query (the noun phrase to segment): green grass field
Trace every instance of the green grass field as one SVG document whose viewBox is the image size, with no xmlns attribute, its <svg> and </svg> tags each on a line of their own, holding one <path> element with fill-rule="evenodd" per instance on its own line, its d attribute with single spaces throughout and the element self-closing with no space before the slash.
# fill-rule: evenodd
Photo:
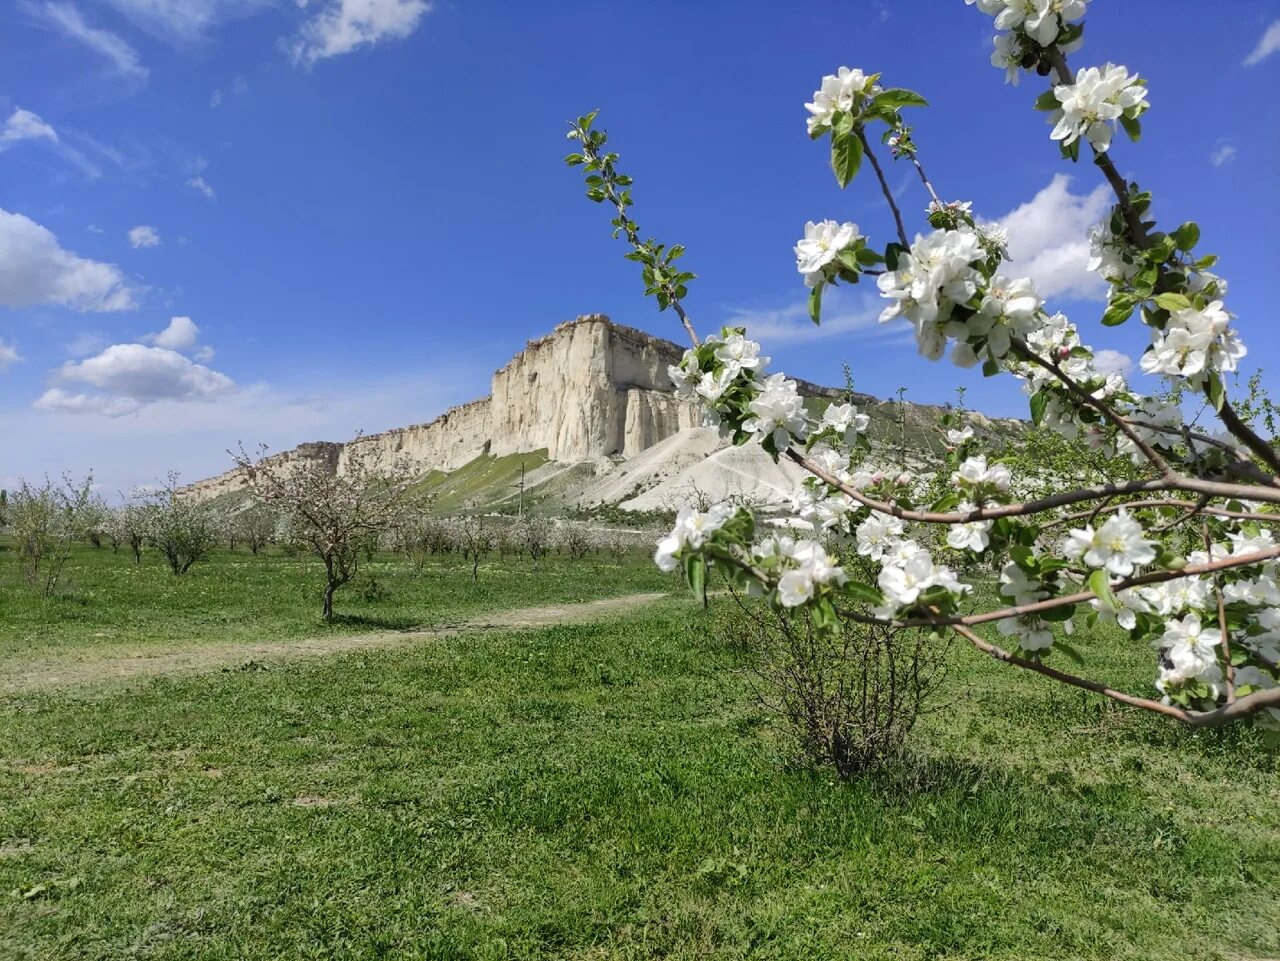
<svg viewBox="0 0 1280 961">
<path fill-rule="evenodd" d="M 536 575 L 523 560 L 489 564 L 473 594 L 464 568 L 443 565 L 417 577 L 388 565 L 384 601 L 344 600 L 338 609 L 356 619 L 443 619 L 481 610 L 670 588 L 673 597 L 594 623 L 427 639 L 416 645 L 128 683 L 52 689 L 0 698 L 0 959 L 528 958 L 1183 959 L 1256 959 L 1280 957 L 1280 767 L 1246 731 L 1192 734 L 1006 670 L 957 645 L 938 711 L 922 722 L 911 766 L 847 782 L 782 764 L 777 730 L 753 702 L 747 653 L 728 648 L 708 631 L 713 618 L 642 562 L 587 561 L 553 563 Z M 232 644 L 259 631 L 282 637 L 321 630 L 295 561 L 220 556 L 182 584 L 153 567 L 131 579 L 88 550 L 76 556 L 75 598 L 45 603 L 21 596 L 11 562 L 0 568 L 3 660 L 42 656 L 61 643 L 87 650 L 106 639 Z M 1149 655 L 1100 638 L 1078 644 L 1119 680 L 1149 684 Z M 332 631 L 369 630 L 349 621 Z"/>
</svg>

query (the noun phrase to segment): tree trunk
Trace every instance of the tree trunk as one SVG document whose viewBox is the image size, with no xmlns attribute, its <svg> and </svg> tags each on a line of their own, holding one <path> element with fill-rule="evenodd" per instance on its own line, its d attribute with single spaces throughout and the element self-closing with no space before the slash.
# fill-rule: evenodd
<svg viewBox="0 0 1280 961">
<path fill-rule="evenodd" d="M 333 618 L 333 596 L 339 584 L 334 568 L 334 563 L 332 555 L 324 558 L 326 573 L 326 583 L 323 594 L 323 619 L 327 622 L 331 622 Z"/>
</svg>

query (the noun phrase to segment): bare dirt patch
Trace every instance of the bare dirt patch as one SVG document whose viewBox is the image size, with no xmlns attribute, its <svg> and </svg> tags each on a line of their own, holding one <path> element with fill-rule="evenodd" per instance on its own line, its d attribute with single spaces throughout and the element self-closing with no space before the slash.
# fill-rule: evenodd
<svg viewBox="0 0 1280 961">
<path fill-rule="evenodd" d="M 667 595 L 659 593 L 642 593 L 575 604 L 514 609 L 489 614 L 452 624 L 419 629 L 229 645 L 190 643 L 179 646 L 153 646 L 114 644 L 80 650 L 63 655 L 0 663 L 0 694 L 18 694 L 59 688 L 142 680 L 152 677 L 211 672 L 217 670 L 250 670 L 266 668 L 270 664 L 338 653 L 410 647 L 428 640 L 491 630 L 525 629 L 591 621 L 653 602 Z"/>
</svg>

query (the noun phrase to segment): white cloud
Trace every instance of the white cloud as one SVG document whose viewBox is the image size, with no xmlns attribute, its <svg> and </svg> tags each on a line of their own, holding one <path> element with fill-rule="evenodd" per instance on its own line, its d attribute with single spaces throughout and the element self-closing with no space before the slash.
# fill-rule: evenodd
<svg viewBox="0 0 1280 961">
<path fill-rule="evenodd" d="M 217 108 L 222 104 L 223 96 L 220 89 L 215 89 L 211 95 L 209 104 L 210 108 Z"/>
<path fill-rule="evenodd" d="M 0 486 L 13 486 L 15 477 L 60 476 L 64 471 L 80 477 L 91 468 L 105 491 L 112 494 L 162 479 L 169 470 L 179 470 L 184 480 L 192 481 L 228 470 L 232 465 L 226 451 L 242 441 L 250 449 L 263 442 L 278 452 L 305 441 L 346 439 L 361 429 L 369 432 L 426 421 L 445 408 L 484 393 L 488 370 L 467 356 L 441 360 L 441 375 L 425 385 L 420 376 L 408 370 L 396 377 L 381 375 L 372 382 L 327 380 L 324 395 L 264 385 L 249 385 L 215 400 L 157 401 L 140 408 L 131 417 L 78 416 L 67 399 L 54 410 L 12 406 L 12 393 L 0 397 L 0 449 L 6 451 Z"/>
<path fill-rule="evenodd" d="M 1258 64 L 1280 49 L 1280 20 L 1275 20 L 1267 27 L 1257 44 L 1243 62 L 1243 66 L 1253 66 Z"/>
<path fill-rule="evenodd" d="M 425 0 L 328 0 L 322 10 L 303 24 L 297 36 L 283 44 L 295 63 L 312 64 L 318 60 L 347 53 L 361 46 L 372 45 L 388 39 L 404 39 L 414 32 L 424 15 L 431 10 L 431 4 Z"/>
<path fill-rule="evenodd" d="M 89 25 L 72 3 L 46 0 L 42 3 L 27 3 L 27 8 L 39 18 L 62 33 L 108 60 L 119 75 L 135 80 L 144 80 L 148 75 L 148 71 L 141 63 L 137 51 L 119 36 L 106 30 Z"/>
<path fill-rule="evenodd" d="M 1114 372 L 1125 374 L 1129 373 L 1134 367 L 1134 362 L 1130 356 L 1122 352 L 1111 349 L 1101 349 L 1094 352 L 1094 366 L 1097 371 L 1104 374 Z"/>
<path fill-rule="evenodd" d="M 63 141 L 53 127 L 32 111 L 20 108 L 15 108 L 0 130 L 0 153 L 14 144 L 24 141 L 46 141 L 56 153 L 78 168 L 90 179 L 96 179 L 101 176 L 101 170 L 81 152 Z"/>
<path fill-rule="evenodd" d="M 1008 232 L 1011 265 L 1006 272 L 1019 276 L 1031 276 L 1043 298 L 1072 297 L 1083 299 L 1106 300 L 1106 285 L 1100 277 L 1087 269 L 1089 250 L 1087 236 L 1089 228 L 1101 220 L 1112 205 L 1108 186 L 1102 183 L 1088 194 L 1078 195 L 1070 193 L 1071 177 L 1057 173 L 1049 185 L 1032 198 L 996 221 Z"/>
<path fill-rule="evenodd" d="M 89 233 L 99 234 L 103 233 L 103 228 L 96 225 L 91 224 L 86 228 Z"/>
<path fill-rule="evenodd" d="M 0 340 L 0 373 L 4 372 L 11 364 L 19 362 L 23 359 L 18 352 L 15 346 Z"/>
<path fill-rule="evenodd" d="M 196 346 L 199 334 L 199 327 L 187 316 L 173 316 L 164 330 L 157 333 L 146 335 L 142 340 L 155 346 L 175 351 L 185 352 L 190 350 Z"/>
<path fill-rule="evenodd" d="M 853 290 L 843 287 L 827 288 L 824 294 L 820 325 L 814 325 L 808 314 L 807 297 L 778 309 L 732 308 L 730 314 L 724 321 L 725 325 L 747 327 L 749 335 L 767 348 L 779 345 L 810 341 L 845 335 L 855 335 L 862 338 L 901 337 L 911 339 L 909 328 L 903 323 L 882 325 L 877 321 L 883 305 L 872 290 Z"/>
<path fill-rule="evenodd" d="M 0 149 L 4 149 L 4 145 L 26 140 L 46 139 L 54 142 L 58 142 L 58 136 L 54 129 L 33 112 L 16 107 L 0 131 Z"/>
<path fill-rule="evenodd" d="M 1229 143 L 1220 141 L 1210 155 L 1210 161 L 1216 167 L 1221 167 L 1235 159 L 1237 152 L 1237 148 Z"/>
<path fill-rule="evenodd" d="M 133 309 L 136 305 L 133 291 L 128 285 L 122 272 L 116 266 L 83 258 L 62 248 L 52 232 L 24 216 L 0 208 L 0 306 L 19 308 L 40 304 L 58 305 L 81 311 L 107 312 Z"/>
<path fill-rule="evenodd" d="M 251 15 L 270 5 L 271 0 L 106 0 L 138 27 L 151 35 L 179 44 L 188 44 L 203 40 L 211 30 L 225 21 Z"/>
<path fill-rule="evenodd" d="M 144 225 L 138 225 L 128 231 L 128 238 L 133 248 L 149 248 L 159 246 L 161 242 L 159 234 L 155 227 Z"/>
<path fill-rule="evenodd" d="M 209 199 L 215 199 L 216 195 L 214 189 L 206 182 L 202 176 L 196 176 L 186 180 L 186 185 L 196 190 Z"/>
<path fill-rule="evenodd" d="M 227 395 L 237 388 L 228 376 L 195 362 L 171 349 L 140 344 L 116 344 L 85 360 L 68 362 L 55 372 L 54 378 L 58 383 L 94 388 L 91 392 L 74 393 L 56 386 L 48 390 L 34 403 L 39 410 L 76 413 L 95 413 L 117 416 L 134 412 L 149 404 L 164 401 L 209 401 Z"/>
</svg>

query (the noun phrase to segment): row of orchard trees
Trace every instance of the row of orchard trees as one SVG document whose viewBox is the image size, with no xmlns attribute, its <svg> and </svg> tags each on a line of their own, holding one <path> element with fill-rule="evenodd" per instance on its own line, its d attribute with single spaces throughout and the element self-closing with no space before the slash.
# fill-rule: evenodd
<svg viewBox="0 0 1280 961">
<path fill-rule="evenodd" d="M 546 517 L 439 516 L 432 513 L 430 499 L 414 493 L 407 471 L 374 455 L 353 455 L 340 476 L 317 467 L 281 464 L 263 456 L 251 457 L 241 451 L 236 461 L 250 478 L 251 498 L 231 506 L 202 501 L 183 492 L 174 473 L 159 487 L 138 491 L 114 509 L 94 492 L 92 477 L 22 484 L 10 495 L 0 496 L 0 524 L 9 535 L 25 581 L 46 595 L 55 594 L 74 543 L 80 541 L 119 552 L 123 547 L 137 564 L 147 548 L 161 553 L 174 576 L 184 575 L 219 544 L 244 545 L 255 555 L 271 543 L 314 556 L 323 566 L 322 610 L 326 620 L 332 619 L 334 596 L 378 550 L 395 550 L 420 571 L 433 556 L 460 556 L 470 565 L 473 582 L 478 579 L 480 565 L 488 555 L 526 556 L 537 566 L 553 552 L 577 561 L 594 552 L 620 556 L 653 543 L 654 533 L 595 529 L 587 524 L 552 520 Z"/>
</svg>

